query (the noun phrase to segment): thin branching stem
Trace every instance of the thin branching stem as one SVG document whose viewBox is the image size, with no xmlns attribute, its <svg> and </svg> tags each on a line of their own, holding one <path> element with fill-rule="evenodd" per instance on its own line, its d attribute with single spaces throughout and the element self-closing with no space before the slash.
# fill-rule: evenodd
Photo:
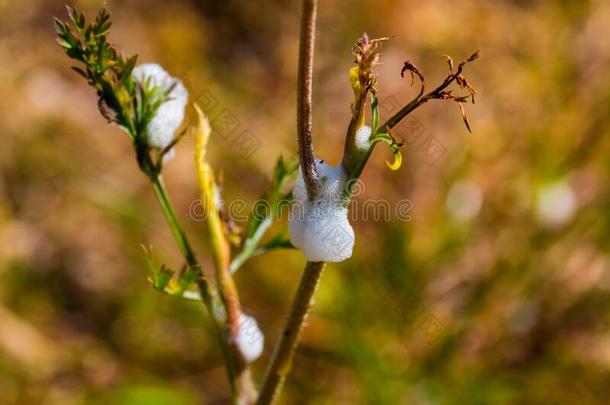
<svg viewBox="0 0 610 405">
<path fill-rule="evenodd" d="M 261 223 L 253 235 L 245 241 L 244 245 L 242 249 L 238 255 L 231 261 L 229 269 L 231 273 L 235 273 L 248 259 L 255 255 L 258 244 L 265 234 L 265 233 L 271 226 L 273 222 L 272 217 L 266 217 Z"/>
<path fill-rule="evenodd" d="M 397 112 L 390 118 L 379 128 L 378 132 L 384 132 L 394 127 L 409 114 L 423 104 L 432 99 L 441 99 L 443 91 L 461 75 L 464 66 L 466 62 L 463 62 L 458 65 L 458 69 L 453 73 L 449 74 L 440 85 L 430 92 L 424 95 L 421 93 Z"/>
<path fill-rule="evenodd" d="M 287 375 L 290 371 L 294 354 L 298 343 L 299 336 L 309 311 L 313 304 L 315 293 L 325 266 L 324 262 L 308 262 L 301 278 L 298 289 L 292 304 L 280 338 L 275 348 L 260 391 L 259 397 L 257 401 L 257 405 L 264 405 L 273 404 L 277 399 L 282 388 Z"/>
<path fill-rule="evenodd" d="M 460 63 L 455 71 L 451 71 L 441 84 L 428 93 L 423 94 L 424 87 L 423 84 L 423 76 L 418 71 L 418 75 L 422 81 L 422 86 L 419 94 L 412 100 L 404 106 L 378 128 L 376 132 L 381 133 L 389 131 L 397 125 L 408 115 L 416 109 L 430 100 L 444 98 L 443 94 L 449 86 L 459 78 L 462 73 L 465 64 L 474 60 L 478 57 L 476 52 L 467 60 Z M 349 181 L 359 178 L 371 155 L 376 144 L 372 144 L 369 148 L 353 171 L 349 175 Z"/>
<path fill-rule="evenodd" d="M 213 324 L 216 335 L 220 344 L 226 366 L 230 388 L 233 398 L 237 398 L 236 373 L 234 363 L 228 343 L 222 326 L 219 322 L 215 315 L 219 310 L 215 308 L 209 284 L 204 277 L 201 267 L 197 260 L 189 241 L 184 231 L 181 226 L 175 211 L 170 200 L 161 175 L 157 174 L 151 178 L 152 187 L 173 235 L 188 266 L 201 274 L 197 281 L 200 290 L 202 301 L 207 309 Z"/>
<path fill-rule="evenodd" d="M 316 183 L 317 173 L 315 164 L 312 140 L 312 96 L 313 70 L 315 35 L 317 4 L 317 0 L 303 0 L 298 67 L 297 92 L 297 124 L 298 146 L 301 168 L 309 200 L 315 199 L 316 193 Z"/>
</svg>

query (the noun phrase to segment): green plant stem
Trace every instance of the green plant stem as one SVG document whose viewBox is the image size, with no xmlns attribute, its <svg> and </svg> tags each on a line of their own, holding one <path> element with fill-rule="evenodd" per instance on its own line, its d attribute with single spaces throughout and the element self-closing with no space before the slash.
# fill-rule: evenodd
<svg viewBox="0 0 610 405">
<path fill-rule="evenodd" d="M 197 281 L 200 291 L 202 300 L 207 309 L 212 320 L 213 326 L 221 348 L 226 366 L 233 402 L 237 405 L 237 393 L 236 374 L 235 367 L 229 346 L 224 332 L 224 328 L 220 324 L 216 316 L 217 312 L 222 311 L 214 303 L 209 284 L 205 279 L 201 268 L 192 249 L 185 233 L 180 224 L 175 211 L 170 201 L 162 178 L 159 173 L 151 177 L 152 187 L 173 235 L 189 267 L 199 272 L 200 276 Z"/>
<path fill-rule="evenodd" d="M 152 182 L 153 189 L 161 207 L 161 209 L 167 221 L 171 231 L 189 267 L 198 268 L 199 266 L 198 262 L 187 238 L 178 220 L 174 209 L 170 201 L 161 175 L 157 175 L 151 180 Z M 209 300 L 210 295 L 209 291 L 209 287 L 204 280 L 206 287 L 202 293 L 205 299 Z"/>
<path fill-rule="evenodd" d="M 424 96 L 418 96 L 411 101 L 402 108 L 390 118 L 379 128 L 377 132 L 381 133 L 386 132 L 391 129 L 410 113 L 417 108 L 422 104 L 428 101 L 431 97 L 429 94 Z"/>
<path fill-rule="evenodd" d="M 259 394 L 256 405 L 264 405 L 273 404 L 277 399 L 292 365 L 292 361 L 298 342 L 300 334 L 309 311 L 313 304 L 315 293 L 325 266 L 325 262 L 307 262 L 306 266 L 300 281 L 298 289 L 293 301 L 280 338 L 276 345 Z"/>
<path fill-rule="evenodd" d="M 251 257 L 255 254 L 256 248 L 259 242 L 262 238 L 267 230 L 272 224 L 272 217 L 266 217 L 260 224 L 253 235 L 245 241 L 243 248 L 240 252 L 232 261 L 230 265 L 230 272 L 234 273 Z"/>
</svg>

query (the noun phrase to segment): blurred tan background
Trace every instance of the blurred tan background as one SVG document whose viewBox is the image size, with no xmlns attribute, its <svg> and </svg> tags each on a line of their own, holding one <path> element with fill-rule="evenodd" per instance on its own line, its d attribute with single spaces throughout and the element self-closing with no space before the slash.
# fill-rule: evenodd
<svg viewBox="0 0 610 405">
<path fill-rule="evenodd" d="M 431 101 L 395 130 L 406 143 L 403 168 L 391 173 L 383 162 L 392 156 L 380 145 L 363 175 L 365 187 L 356 202 L 385 199 L 394 208 L 402 199 L 412 202 L 399 218 L 354 220 L 357 242 L 353 259 L 328 268 L 281 403 L 288 404 L 604 404 L 610 395 L 610 284 L 609 229 L 610 1 L 320 1 L 314 88 L 314 129 L 316 154 L 335 165 L 340 159 L 352 95 L 346 73 L 352 62 L 350 46 L 365 30 L 372 36 L 393 36 L 383 51 L 378 92 L 386 114 L 416 93 L 398 73 L 407 58 L 425 72 L 428 89 L 443 79 L 448 68 L 439 55 L 449 54 L 459 61 L 480 48 L 480 59 L 466 68 L 466 75 L 478 90 L 477 104 L 467 106 L 473 134 L 466 133 L 456 105 Z M 69 68 L 70 64 L 55 42 L 51 16 L 65 17 L 62 0 L 0 0 L 0 369 L 0 404 L 184 404 L 221 403 L 227 391 L 222 363 L 200 306 L 156 293 L 146 282 L 146 264 L 139 244 L 153 244 L 157 256 L 178 267 L 180 258 L 147 183 L 137 168 L 128 138 L 99 117 L 94 92 Z M 213 137 L 211 150 L 213 165 L 224 172 L 225 199 L 252 201 L 266 188 L 277 155 L 295 155 L 294 98 L 299 1 L 156 1 L 107 1 L 114 22 L 111 37 L 120 50 L 140 54 L 140 62 L 157 62 L 185 81 L 193 101 L 210 102 L 230 112 L 261 146 L 245 152 L 228 138 Z M 253 367 L 259 381 L 305 259 L 296 251 L 279 251 L 253 260 L 236 275 L 243 304 L 257 318 L 266 337 L 265 355 Z M 190 138 L 185 139 L 165 173 L 170 192 L 203 262 L 209 264 L 203 226 L 188 212 L 197 195 Z M 78 5 L 92 18 L 102 1 L 79 1 Z"/>
</svg>

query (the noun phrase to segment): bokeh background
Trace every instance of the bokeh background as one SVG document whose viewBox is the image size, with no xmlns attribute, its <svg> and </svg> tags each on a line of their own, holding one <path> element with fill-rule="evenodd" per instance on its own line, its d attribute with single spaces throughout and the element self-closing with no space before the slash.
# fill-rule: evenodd
<svg viewBox="0 0 610 405">
<path fill-rule="evenodd" d="M 456 105 L 437 101 L 424 106 L 395 131 L 406 142 L 404 166 L 392 173 L 383 164 L 391 155 L 380 145 L 363 175 L 364 187 L 356 202 L 385 199 L 392 208 L 405 199 L 412 203 L 406 215 L 353 220 L 358 239 L 352 259 L 328 267 L 281 402 L 285 404 L 603 404 L 610 396 L 610 263 L 608 237 L 610 226 L 610 131 L 610 1 L 368 1 L 320 1 L 314 89 L 314 125 L 316 154 L 335 165 L 340 159 L 352 95 L 346 73 L 352 62 L 350 47 L 364 30 L 373 36 L 390 36 L 379 72 L 379 95 L 386 113 L 416 93 L 398 73 L 407 58 L 425 72 L 428 88 L 444 79 L 448 66 L 439 56 L 447 53 L 459 61 L 480 48 L 480 59 L 466 68 L 466 75 L 478 91 L 477 104 L 466 106 L 474 133 L 466 133 Z M 94 92 L 69 68 L 70 63 L 54 41 L 51 17 L 67 15 L 60 0 L 0 1 L 0 404 L 221 404 L 227 391 L 221 358 L 199 305 L 159 294 L 147 284 L 146 262 L 140 244 L 152 245 L 158 257 L 176 268 L 181 260 L 146 180 L 137 169 L 128 137 L 99 117 Z M 213 137 L 210 155 L 215 168 L 224 172 L 224 199 L 253 201 L 267 188 L 277 155 L 295 156 L 295 80 L 299 9 L 298 1 L 107 0 L 114 22 L 111 39 L 124 52 L 140 54 L 140 62 L 158 62 L 185 82 L 193 100 L 213 98 L 261 143 L 247 154 L 228 138 Z M 243 306 L 256 317 L 266 337 L 265 354 L 253 367 L 259 382 L 305 260 L 297 251 L 278 251 L 252 260 L 236 275 Z M 209 264 L 204 226 L 188 212 L 197 195 L 190 138 L 179 144 L 176 159 L 166 167 L 166 183 L 204 264 Z M 75 3 L 92 17 L 103 2 L 89 0 Z"/>
</svg>

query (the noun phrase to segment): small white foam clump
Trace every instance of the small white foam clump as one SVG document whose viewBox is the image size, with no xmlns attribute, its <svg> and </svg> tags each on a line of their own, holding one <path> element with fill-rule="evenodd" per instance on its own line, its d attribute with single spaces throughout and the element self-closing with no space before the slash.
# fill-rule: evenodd
<svg viewBox="0 0 610 405">
<path fill-rule="evenodd" d="M 250 363 L 259 358 L 263 351 L 264 345 L 264 337 L 256 321 L 253 317 L 242 313 L 239 318 L 240 326 L 236 340 L 236 344 L 239 350 L 246 362 Z"/>
<path fill-rule="evenodd" d="M 148 142 L 150 146 L 156 147 L 162 149 L 169 145 L 173 139 L 174 135 L 184 118 L 185 111 L 185 107 L 188 101 L 188 92 L 180 80 L 173 77 L 158 64 L 142 64 L 133 69 L 132 75 L 137 81 L 142 82 L 150 77 L 150 84 L 163 89 L 168 89 L 175 84 L 175 86 L 169 95 L 166 101 L 160 105 L 155 115 L 148 124 L 146 129 Z"/>
<path fill-rule="evenodd" d="M 563 180 L 545 186 L 538 190 L 536 211 L 539 218 L 546 224 L 552 226 L 559 226 L 568 222 L 573 216 L 577 208 L 577 204 L 576 197 L 572 188 L 568 182 Z"/>
<path fill-rule="evenodd" d="M 453 217 L 459 221 L 465 222 L 474 219 L 479 213 L 483 203 L 483 196 L 480 187 L 471 180 L 461 180 L 452 185 L 448 193 L 446 201 L 446 206 Z"/>
<path fill-rule="evenodd" d="M 329 166 L 316 159 L 316 166 L 318 174 L 318 194 L 316 200 L 309 202 L 302 173 L 298 177 L 293 190 L 294 201 L 288 223 L 289 234 L 292 244 L 303 252 L 308 261 L 317 262 L 340 262 L 351 257 L 355 239 L 354 231 L 347 218 L 348 210 L 342 206 L 343 194 L 346 178 L 343 168 Z"/>
<path fill-rule="evenodd" d="M 372 131 L 371 127 L 364 125 L 358 129 L 355 135 L 355 145 L 357 149 L 364 150 L 368 149 L 370 145 L 369 141 Z"/>
</svg>

